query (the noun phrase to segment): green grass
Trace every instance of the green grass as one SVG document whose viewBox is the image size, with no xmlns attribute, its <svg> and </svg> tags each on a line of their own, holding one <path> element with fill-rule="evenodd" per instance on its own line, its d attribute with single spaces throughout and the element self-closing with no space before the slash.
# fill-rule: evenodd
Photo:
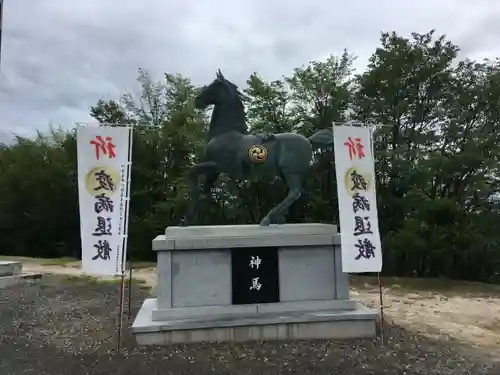
<svg viewBox="0 0 500 375">
<path fill-rule="evenodd" d="M 140 269 L 151 268 L 155 268 L 156 266 L 156 262 L 148 262 L 138 261 L 136 262 L 132 262 L 132 269 Z M 127 269 L 128 267 L 128 262 L 127 264 Z"/>
<path fill-rule="evenodd" d="M 86 275 L 78 276 L 70 276 L 62 275 L 58 277 L 63 278 L 64 282 L 71 283 L 79 283 L 84 282 L 88 284 L 100 285 L 104 284 L 119 285 L 121 281 L 121 278 L 117 276 L 117 277 L 102 278 L 91 276 Z M 146 283 L 140 279 L 132 278 L 132 283 L 135 285 L 142 285 Z M 129 280 L 125 278 L 125 283 L 128 284 Z"/>
<path fill-rule="evenodd" d="M 392 293 L 398 293 L 405 294 L 415 292 L 421 292 L 438 293 L 450 296 L 459 295 L 464 297 L 469 295 L 480 296 L 500 296 L 500 285 L 494 285 L 485 283 L 461 281 L 445 279 L 430 278 L 426 279 L 422 278 L 381 277 L 381 282 L 384 288 L 390 288 Z M 350 276 L 350 286 L 359 289 L 378 289 L 378 282 L 376 277 L 368 276 L 359 276 Z"/>
<path fill-rule="evenodd" d="M 16 256 L 0 256 L 0 260 L 13 261 L 19 261 L 26 264 L 39 264 L 43 266 L 75 267 L 76 268 L 80 267 L 80 260 L 75 258 L 66 257 L 60 258 L 49 258 L 51 259 L 43 258 L 20 257 Z M 156 267 L 156 262 L 151 262 L 138 261 L 136 262 L 132 262 L 132 269 L 141 269 L 152 268 Z M 128 268 L 128 262 L 127 265 Z"/>
<path fill-rule="evenodd" d="M 40 257 L 41 264 L 47 266 L 61 266 L 66 267 L 70 266 L 75 267 L 79 267 L 80 263 L 80 261 L 76 259 L 72 258 L 65 258 L 45 259 L 41 259 Z"/>
<path fill-rule="evenodd" d="M 64 257 L 66 258 L 50 258 L 52 259 L 42 258 L 23 257 L 15 256 L 0 256 L 0 260 L 13 261 L 18 261 L 27 264 L 38 264 L 48 266 L 72 266 L 75 264 L 79 264 L 79 260 L 74 258 Z"/>
</svg>

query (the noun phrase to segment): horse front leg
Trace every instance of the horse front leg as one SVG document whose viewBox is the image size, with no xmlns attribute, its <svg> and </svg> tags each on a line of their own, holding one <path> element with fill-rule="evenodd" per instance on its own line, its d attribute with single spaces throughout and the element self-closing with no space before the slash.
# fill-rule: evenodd
<svg viewBox="0 0 500 375">
<path fill-rule="evenodd" d="M 192 166 L 188 176 L 189 190 L 189 197 L 188 208 L 185 214 L 182 218 L 179 224 L 181 226 L 188 226 L 198 208 L 201 194 L 206 194 L 207 186 L 214 184 L 217 177 L 213 176 L 218 176 L 217 165 L 213 162 L 205 162 Z M 200 184 L 200 177 L 205 176 L 206 183 L 202 187 Z"/>
</svg>

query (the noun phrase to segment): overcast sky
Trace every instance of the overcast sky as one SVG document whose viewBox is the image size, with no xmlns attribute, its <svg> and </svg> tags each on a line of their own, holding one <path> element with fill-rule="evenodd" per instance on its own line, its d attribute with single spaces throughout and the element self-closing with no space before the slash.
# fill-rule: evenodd
<svg viewBox="0 0 500 375">
<path fill-rule="evenodd" d="M 216 68 L 221 68 L 227 78 L 241 85 L 252 72 L 257 71 L 267 79 L 276 79 L 311 60 L 323 58 L 330 53 L 338 54 L 345 48 L 358 56 L 357 68 L 362 69 L 379 42 L 381 31 L 396 31 L 404 36 L 413 31 L 424 33 L 435 27 L 438 34 L 445 34 L 462 49 L 464 55 L 475 58 L 500 56 L 500 0 L 421 0 L 417 1 L 387 0 L 358 1 L 294 0 L 65 0 L 4 0 L 2 59 L 0 81 L 0 140 L 12 132 L 27 136 L 37 129 L 45 129 L 49 123 L 70 127 L 77 122 L 89 122 L 88 108 L 100 98 L 115 98 L 125 89 L 134 88 L 137 68 L 144 68 L 159 78 L 162 72 L 178 72 L 190 77 L 198 84 L 213 80 Z"/>
</svg>

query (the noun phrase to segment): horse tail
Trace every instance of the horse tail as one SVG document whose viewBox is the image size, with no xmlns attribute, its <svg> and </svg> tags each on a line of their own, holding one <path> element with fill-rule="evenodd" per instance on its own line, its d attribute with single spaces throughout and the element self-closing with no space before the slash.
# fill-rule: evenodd
<svg viewBox="0 0 500 375">
<path fill-rule="evenodd" d="M 312 146 L 314 151 L 315 150 L 321 148 L 325 148 L 331 146 L 333 146 L 334 141 L 333 134 L 333 129 L 321 129 L 308 138 L 308 139 Z"/>
</svg>

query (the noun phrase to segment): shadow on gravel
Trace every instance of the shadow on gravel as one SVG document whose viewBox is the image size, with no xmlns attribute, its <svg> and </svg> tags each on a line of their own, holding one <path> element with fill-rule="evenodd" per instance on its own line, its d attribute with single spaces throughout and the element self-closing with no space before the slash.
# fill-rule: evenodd
<svg viewBox="0 0 500 375">
<path fill-rule="evenodd" d="M 479 356 L 463 357 L 460 345 L 452 340 L 431 340 L 395 327 L 386 327 L 386 344 L 382 347 L 378 340 L 361 340 L 340 342 L 332 341 L 257 342 L 242 344 L 211 343 L 162 347 L 138 347 L 127 328 L 131 321 L 124 323 L 124 347 L 122 353 L 116 355 L 116 322 L 118 314 L 119 293 L 117 285 L 47 275 L 42 282 L 26 286 L 20 285 L 8 290 L 0 291 L 0 375 L 54 375 L 129 374 L 140 375 L 169 374 L 183 375 L 192 374 L 323 374 L 359 375 L 374 374 L 454 374 L 496 374 L 492 363 L 485 358 L 479 361 Z M 149 290 L 140 285 L 133 285 L 132 320 Z"/>
</svg>

